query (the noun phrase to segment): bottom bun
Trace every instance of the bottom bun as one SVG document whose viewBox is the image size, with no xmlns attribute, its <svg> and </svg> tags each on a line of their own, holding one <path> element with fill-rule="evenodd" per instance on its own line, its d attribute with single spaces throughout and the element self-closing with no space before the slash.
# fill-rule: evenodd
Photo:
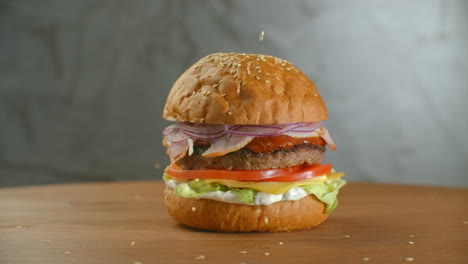
<svg viewBox="0 0 468 264">
<path fill-rule="evenodd" d="M 206 230 L 225 232 L 279 232 L 306 229 L 309 229 L 318 225 L 326 220 L 328 216 L 325 212 L 325 204 L 321 202 L 313 195 L 309 195 L 299 200 L 293 201 L 283 201 L 267 205 L 250 205 L 227 203 L 214 200 L 206 199 L 184 198 L 173 194 L 173 189 L 166 187 L 165 192 L 165 203 L 169 213 L 173 219 L 181 224 L 192 228 Z"/>
</svg>

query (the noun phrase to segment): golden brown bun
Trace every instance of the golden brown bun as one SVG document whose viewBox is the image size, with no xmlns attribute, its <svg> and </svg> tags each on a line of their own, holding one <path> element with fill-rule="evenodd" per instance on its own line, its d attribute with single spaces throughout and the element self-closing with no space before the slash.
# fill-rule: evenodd
<svg viewBox="0 0 468 264">
<path fill-rule="evenodd" d="M 221 53 L 214 53 L 203 58 L 185 71 L 174 84 L 169 94 L 163 113 L 163 118 L 172 121 L 213 124 L 276 124 L 319 121 L 328 119 L 326 107 L 315 85 L 305 74 L 290 63 L 277 57 L 253 54 Z"/>
<path fill-rule="evenodd" d="M 192 228 L 215 231 L 228 232 L 278 232 L 305 229 L 309 229 L 318 225 L 326 220 L 328 216 L 325 212 L 325 205 L 312 195 L 308 195 L 302 199 L 295 201 L 285 201 L 279 202 L 269 205 L 246 205 L 220 202 L 215 200 L 206 199 L 184 198 L 179 196 L 173 195 L 173 189 L 166 187 L 165 194 L 165 202 L 169 213 L 174 220 L 179 223 Z"/>
</svg>

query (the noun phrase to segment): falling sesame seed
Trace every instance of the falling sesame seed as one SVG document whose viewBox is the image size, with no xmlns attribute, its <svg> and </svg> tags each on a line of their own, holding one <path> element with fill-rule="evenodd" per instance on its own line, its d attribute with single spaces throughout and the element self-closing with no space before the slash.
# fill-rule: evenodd
<svg viewBox="0 0 468 264">
<path fill-rule="evenodd" d="M 196 207 L 192 207 L 191 210 L 194 212 L 197 210 Z"/>
<path fill-rule="evenodd" d="M 242 254 L 246 254 L 248 252 L 244 250 L 241 250 L 240 253 Z"/>
<path fill-rule="evenodd" d="M 405 257 L 405 261 L 409 262 L 413 262 L 414 260 L 415 259 L 411 257 L 407 257 L 406 259 Z"/>
<path fill-rule="evenodd" d="M 408 241 L 408 244 L 413 245 L 415 243 L 412 241 Z"/>
<path fill-rule="evenodd" d="M 265 256 L 269 256 L 271 254 L 269 252 L 265 252 L 264 254 Z"/>
<path fill-rule="evenodd" d="M 130 244 L 131 248 L 132 247 L 136 244 L 136 241 L 132 241 Z"/>
<path fill-rule="evenodd" d="M 258 76 L 254 77 L 258 80 L 260 80 L 260 77 Z"/>
<path fill-rule="evenodd" d="M 369 261 L 371 259 L 368 257 L 363 257 L 363 261 Z"/>
<path fill-rule="evenodd" d="M 264 35 L 265 35 L 264 31 L 261 31 L 259 38 L 259 41 L 263 41 L 264 39 Z"/>
<path fill-rule="evenodd" d="M 194 258 L 196 260 L 204 260 L 205 258 L 205 256 L 204 255 L 200 255 Z"/>
</svg>

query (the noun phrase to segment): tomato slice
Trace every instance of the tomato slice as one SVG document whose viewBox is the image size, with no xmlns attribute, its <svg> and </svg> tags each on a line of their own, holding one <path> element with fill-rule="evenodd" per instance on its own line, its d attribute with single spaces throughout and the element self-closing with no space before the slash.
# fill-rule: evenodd
<svg viewBox="0 0 468 264">
<path fill-rule="evenodd" d="M 331 172 L 332 164 L 310 165 L 304 165 L 286 168 L 261 170 L 227 170 L 213 169 L 191 170 L 185 170 L 173 163 L 166 168 L 165 172 L 170 176 L 183 179 L 224 179 L 244 181 L 259 181 L 282 182 L 294 182 L 309 179 L 318 176 L 329 174 Z"/>
</svg>

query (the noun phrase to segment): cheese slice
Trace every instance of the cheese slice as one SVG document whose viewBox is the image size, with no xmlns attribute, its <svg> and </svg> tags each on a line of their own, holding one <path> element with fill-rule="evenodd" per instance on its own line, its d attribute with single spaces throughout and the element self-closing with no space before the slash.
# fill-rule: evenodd
<svg viewBox="0 0 468 264">
<path fill-rule="evenodd" d="M 279 194 L 284 193 L 293 188 L 297 187 L 304 186 L 316 183 L 320 183 L 342 177 L 345 175 L 341 172 L 334 172 L 327 177 L 326 175 L 314 177 L 314 178 L 302 181 L 296 182 L 259 182 L 239 181 L 235 180 L 213 179 L 205 179 L 204 181 L 208 183 L 216 183 L 224 185 L 233 188 L 248 188 L 267 193 L 274 194 Z"/>
</svg>

